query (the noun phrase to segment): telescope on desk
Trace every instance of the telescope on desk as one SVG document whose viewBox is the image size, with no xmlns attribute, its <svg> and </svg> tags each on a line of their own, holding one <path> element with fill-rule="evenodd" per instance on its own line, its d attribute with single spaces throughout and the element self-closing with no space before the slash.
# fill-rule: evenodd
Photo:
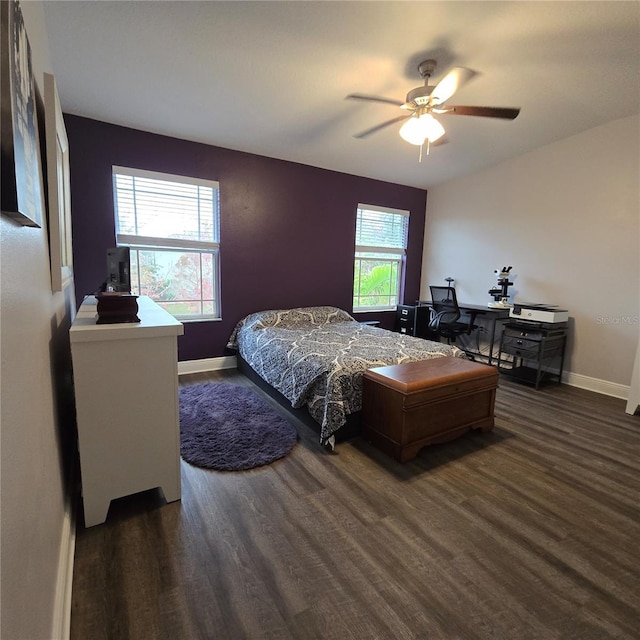
<svg viewBox="0 0 640 640">
<path fill-rule="evenodd" d="M 515 283 L 509 281 L 509 274 L 512 268 L 512 266 L 505 267 L 500 270 L 497 269 L 493 271 L 497 276 L 497 287 L 492 288 L 487 292 L 494 298 L 494 302 L 489 302 L 487 307 L 494 308 L 509 308 L 512 306 L 508 301 L 509 296 L 507 288 Z"/>
</svg>

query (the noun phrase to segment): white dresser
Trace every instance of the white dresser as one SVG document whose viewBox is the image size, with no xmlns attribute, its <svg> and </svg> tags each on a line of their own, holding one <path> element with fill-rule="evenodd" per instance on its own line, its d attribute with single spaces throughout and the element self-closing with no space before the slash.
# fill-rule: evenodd
<svg viewBox="0 0 640 640">
<path fill-rule="evenodd" d="M 75 391 L 85 524 L 87 528 L 105 521 L 111 500 L 160 486 L 167 502 L 180 499 L 180 443 L 178 401 L 177 336 L 183 334 L 183 325 L 148 297 L 138 297 L 140 323 L 97 324 L 97 301 L 92 295 L 83 301 L 70 331 Z"/>
</svg>

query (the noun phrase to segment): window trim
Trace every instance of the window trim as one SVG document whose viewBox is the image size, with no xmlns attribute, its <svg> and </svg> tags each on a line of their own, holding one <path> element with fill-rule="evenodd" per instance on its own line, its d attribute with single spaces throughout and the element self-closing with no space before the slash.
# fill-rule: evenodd
<svg viewBox="0 0 640 640">
<path fill-rule="evenodd" d="M 358 220 L 360 211 L 370 211 L 406 217 L 406 225 L 403 248 L 355 244 L 354 259 L 353 292 L 352 297 L 355 303 L 356 295 L 356 284 L 355 271 L 357 262 L 368 259 L 357 255 L 366 253 L 394 254 L 395 258 L 381 258 L 389 263 L 397 265 L 398 273 L 395 296 L 395 303 L 389 305 L 369 306 L 365 307 L 353 305 L 353 313 L 384 311 L 394 311 L 400 303 L 401 294 L 403 289 L 406 272 L 406 256 L 408 241 L 408 228 L 410 217 L 410 211 L 381 206 L 358 203 L 356 210 L 356 223 L 355 230 L 356 242 L 358 235 Z M 356 299 L 361 300 L 360 295 Z M 375 258 L 367 258 L 371 260 Z"/>
<path fill-rule="evenodd" d="M 214 263 L 213 291 L 214 313 L 202 313 L 195 315 L 191 314 L 187 315 L 173 313 L 167 309 L 175 318 L 183 322 L 217 321 L 222 320 L 221 295 L 220 258 L 220 187 L 218 182 L 206 179 L 134 168 L 112 165 L 112 175 L 114 206 L 114 216 L 117 246 L 127 246 L 133 251 L 185 251 L 193 253 L 210 254 Z M 157 237 L 119 233 L 120 219 L 118 213 L 118 191 L 116 181 L 117 176 L 140 178 L 208 188 L 213 189 L 214 203 L 214 220 L 216 241 L 188 240 L 180 238 Z M 155 301 L 161 306 L 165 302 L 172 301 Z M 202 309 L 202 296 L 199 301 Z M 202 288 L 202 278 L 199 286 Z"/>
<path fill-rule="evenodd" d="M 112 174 L 126 175 L 134 177 L 146 178 L 156 180 L 162 180 L 170 182 L 177 182 L 183 184 L 190 184 L 196 186 L 201 186 L 210 187 L 214 189 L 219 189 L 219 182 L 203 178 L 198 178 L 190 176 L 185 176 L 154 171 L 121 166 L 117 165 L 112 165 Z"/>
</svg>

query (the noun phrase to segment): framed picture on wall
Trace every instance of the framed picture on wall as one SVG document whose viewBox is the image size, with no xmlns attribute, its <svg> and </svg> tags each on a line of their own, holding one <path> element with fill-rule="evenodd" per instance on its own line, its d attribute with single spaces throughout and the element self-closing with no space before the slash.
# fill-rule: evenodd
<svg viewBox="0 0 640 640">
<path fill-rule="evenodd" d="M 1 160 L 1 211 L 26 226 L 42 227 L 44 213 L 43 186 L 37 116 L 37 108 L 30 47 L 20 6 L 17 0 L 0 1 L 0 38 L 1 48 L 0 52 L 1 112 L 0 118 Z"/>
<path fill-rule="evenodd" d="M 46 151 L 48 207 L 49 211 L 49 230 L 52 291 L 61 291 L 67 283 L 70 283 L 73 275 L 72 264 L 72 250 L 69 151 L 68 141 L 54 75 L 44 73 L 44 96 Z"/>
</svg>

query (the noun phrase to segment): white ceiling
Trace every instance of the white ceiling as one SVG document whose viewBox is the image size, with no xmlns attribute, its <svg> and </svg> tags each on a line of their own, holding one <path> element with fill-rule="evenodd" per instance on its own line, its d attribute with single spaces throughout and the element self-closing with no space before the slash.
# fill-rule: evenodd
<svg viewBox="0 0 640 640">
<path fill-rule="evenodd" d="M 500 2 L 217 2 L 155 1 L 150 2 L 52 1 L 44 3 L 51 52 L 63 111 L 148 131 L 392 182 L 426 188 L 516 156 L 543 145 L 615 119 L 640 112 L 640 2 Z M 418 148 L 400 139 L 398 123 L 360 141 L 352 135 L 404 112 L 390 105 L 344 100 L 346 94 L 359 92 L 403 99 L 408 90 L 422 84 L 416 65 L 426 57 L 438 60 L 434 83 L 453 66 L 465 66 L 479 73 L 448 102 L 466 105 L 522 107 L 516 121 L 442 115 L 448 141 L 418 163 Z"/>
</svg>

